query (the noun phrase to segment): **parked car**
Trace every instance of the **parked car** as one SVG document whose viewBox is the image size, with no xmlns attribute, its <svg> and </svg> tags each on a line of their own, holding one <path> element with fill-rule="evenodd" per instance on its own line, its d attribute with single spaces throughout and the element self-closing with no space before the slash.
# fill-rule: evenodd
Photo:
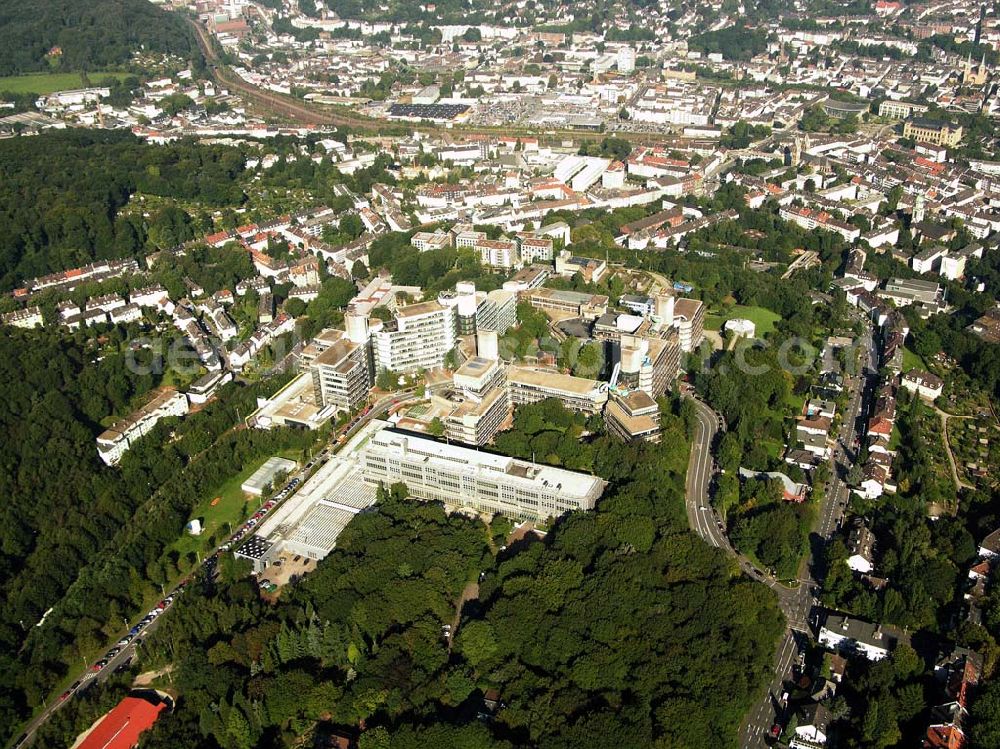
<svg viewBox="0 0 1000 749">
<path fill-rule="evenodd" d="M 128 657 L 114 669 L 114 673 L 121 673 L 128 669 L 132 661 L 132 657 Z"/>
<path fill-rule="evenodd" d="M 769 731 L 769 735 L 773 738 L 777 739 L 781 735 L 782 729 L 779 723 L 774 723 Z"/>
</svg>

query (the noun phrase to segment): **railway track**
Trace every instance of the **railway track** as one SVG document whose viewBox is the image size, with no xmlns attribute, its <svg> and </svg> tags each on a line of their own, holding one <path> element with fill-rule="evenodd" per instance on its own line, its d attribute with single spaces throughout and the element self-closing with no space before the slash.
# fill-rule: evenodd
<svg viewBox="0 0 1000 749">
<path fill-rule="evenodd" d="M 541 131 L 525 128 L 470 126 L 458 125 L 451 127 L 436 126 L 419 123 L 393 123 L 350 114 L 335 112 L 306 103 L 292 97 L 263 89 L 247 82 L 231 71 L 220 59 L 204 26 L 193 19 L 188 19 L 194 30 L 198 44 L 217 83 L 223 84 L 232 91 L 236 91 L 263 109 L 284 117 L 302 125 L 347 127 L 355 131 L 374 135 L 402 127 L 412 132 L 420 132 L 433 135 L 486 135 L 500 137 L 523 137 L 538 138 L 540 142 L 556 144 L 566 140 L 581 141 L 598 141 L 608 137 L 620 138 L 639 145 L 658 143 L 677 137 L 665 133 L 597 132 L 570 130 L 549 130 Z"/>
</svg>

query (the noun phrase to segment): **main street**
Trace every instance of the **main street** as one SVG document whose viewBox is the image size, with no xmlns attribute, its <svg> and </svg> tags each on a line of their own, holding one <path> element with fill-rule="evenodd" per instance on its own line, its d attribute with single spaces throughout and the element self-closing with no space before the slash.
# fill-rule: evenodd
<svg viewBox="0 0 1000 749">
<path fill-rule="evenodd" d="M 695 405 L 697 419 L 686 485 L 686 511 L 690 527 L 706 542 L 725 551 L 735 558 L 743 572 L 772 589 L 786 618 L 787 628 L 776 650 L 773 676 L 767 690 L 749 711 L 739 736 L 740 746 L 746 749 L 759 749 L 767 745 L 772 725 L 787 723 L 786 705 L 781 699 L 795 663 L 802 661 L 809 638 L 810 616 L 819 584 L 811 578 L 820 561 L 815 555 L 840 527 L 850 498 L 850 490 L 844 479 L 856 455 L 854 440 L 863 429 L 865 401 L 871 394 L 871 378 L 877 367 L 877 354 L 870 322 L 859 317 L 865 328 L 859 339 L 859 371 L 846 377 L 850 395 L 833 452 L 831 476 L 825 487 L 814 532 L 818 535 L 819 544 L 812 543 L 804 566 L 805 572 L 793 587 L 785 585 L 755 567 L 752 562 L 732 547 L 724 531 L 725 526 L 711 506 L 710 494 L 715 468 L 711 451 L 717 434 L 725 426 L 721 416 L 715 412 L 692 391 L 685 393 Z"/>
<path fill-rule="evenodd" d="M 690 527 L 708 543 L 727 552 L 734 557 L 744 573 L 774 590 L 792 629 L 806 631 L 808 610 L 812 600 L 806 586 L 802 584 L 792 587 L 784 585 L 755 566 L 751 560 L 733 548 L 724 530 L 724 524 L 710 504 L 710 493 L 715 467 L 711 452 L 716 433 L 725 427 L 722 418 L 695 394 L 689 394 L 696 409 L 697 421 L 687 479 L 686 510 Z"/>
</svg>

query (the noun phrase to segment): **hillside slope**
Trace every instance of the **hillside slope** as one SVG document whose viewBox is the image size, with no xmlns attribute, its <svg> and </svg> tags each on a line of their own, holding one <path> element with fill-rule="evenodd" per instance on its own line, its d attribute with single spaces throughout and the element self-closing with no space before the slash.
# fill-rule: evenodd
<svg viewBox="0 0 1000 749">
<path fill-rule="evenodd" d="M 0 76 L 44 70 L 96 70 L 123 63 L 138 49 L 189 56 L 195 48 L 190 31 L 179 15 L 167 12 L 144 0 L 13 0 L 0 0 Z"/>
</svg>

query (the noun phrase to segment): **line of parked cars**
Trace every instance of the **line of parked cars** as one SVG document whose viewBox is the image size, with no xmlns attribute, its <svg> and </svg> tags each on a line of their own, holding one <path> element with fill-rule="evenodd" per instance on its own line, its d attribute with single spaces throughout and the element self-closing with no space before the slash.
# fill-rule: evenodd
<svg viewBox="0 0 1000 749">
<path fill-rule="evenodd" d="M 107 666 L 110 661 L 133 642 L 147 626 L 172 604 L 176 595 L 182 591 L 185 583 L 182 583 L 173 594 L 168 596 L 162 600 L 153 608 L 114 646 L 106 652 L 102 658 L 95 662 L 91 668 L 92 672 L 100 672 Z M 76 688 L 75 684 L 69 691 L 70 693 Z"/>
<path fill-rule="evenodd" d="M 96 674 L 104 670 L 112 660 L 141 635 L 144 629 L 172 604 L 176 596 L 182 593 L 191 581 L 190 577 L 184 579 L 171 594 L 162 600 L 153 608 L 111 648 L 91 666 L 90 671 Z M 216 564 L 220 553 L 229 550 L 233 544 L 239 541 L 255 527 L 276 505 L 296 489 L 301 483 L 301 478 L 294 478 L 274 497 L 266 502 L 233 534 L 228 542 L 224 544 L 202 564 L 203 569 L 210 575 Z M 79 679 L 60 695 L 59 701 L 65 701 L 82 686 L 84 679 Z M 123 671 L 132 662 L 130 656 L 114 670 Z"/>
</svg>

